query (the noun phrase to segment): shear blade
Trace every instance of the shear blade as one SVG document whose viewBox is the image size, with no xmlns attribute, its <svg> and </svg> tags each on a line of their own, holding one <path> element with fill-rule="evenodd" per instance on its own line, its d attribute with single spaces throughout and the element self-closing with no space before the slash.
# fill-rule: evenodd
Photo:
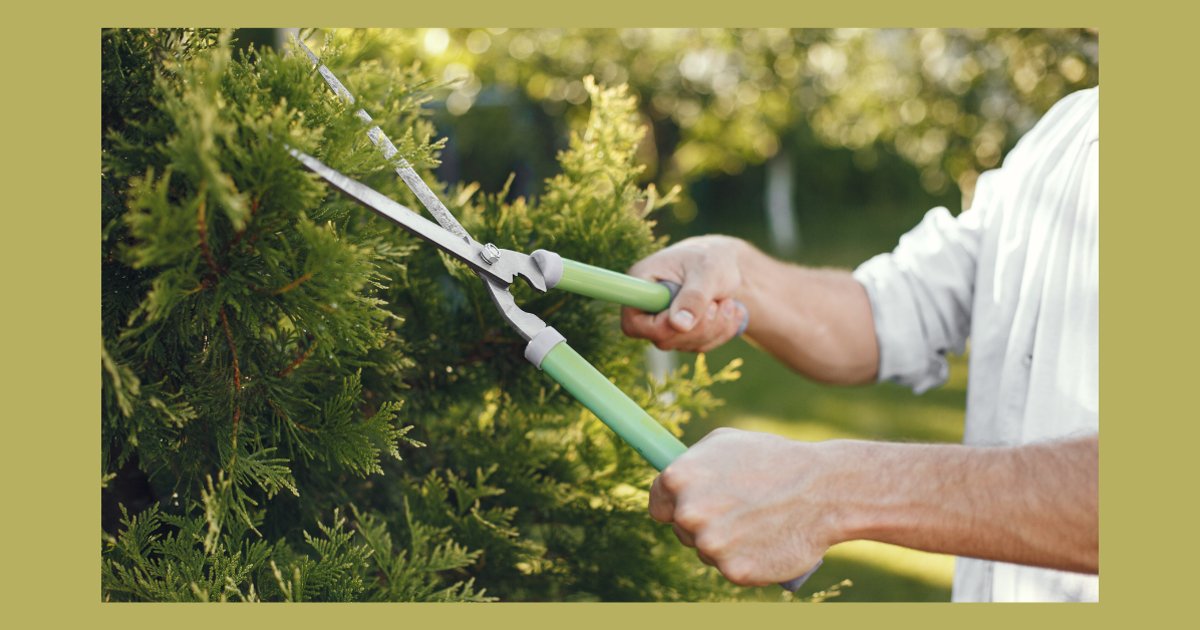
<svg viewBox="0 0 1200 630">
<path fill-rule="evenodd" d="M 525 278 L 530 285 L 542 292 L 547 290 L 544 278 L 537 266 L 529 256 L 510 250 L 499 250 L 498 258 L 493 255 L 484 258 L 485 248 L 468 235 L 460 236 L 450 232 L 379 192 L 337 171 L 313 157 L 288 146 L 288 151 L 307 168 L 330 184 L 372 211 L 398 224 L 410 232 L 433 244 L 486 277 L 510 286 L 517 275 Z"/>
</svg>

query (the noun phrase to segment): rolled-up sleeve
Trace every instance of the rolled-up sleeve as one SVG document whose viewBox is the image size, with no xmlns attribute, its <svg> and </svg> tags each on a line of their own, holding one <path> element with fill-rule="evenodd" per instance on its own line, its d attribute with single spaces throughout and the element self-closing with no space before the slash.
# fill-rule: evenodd
<svg viewBox="0 0 1200 630">
<path fill-rule="evenodd" d="M 879 381 L 893 381 L 912 388 L 918 394 L 944 383 L 948 376 L 947 353 L 963 353 L 969 332 L 977 261 L 981 238 L 982 210 L 970 209 L 955 217 L 944 206 L 929 210 L 918 225 L 903 236 L 894 250 L 869 259 L 855 270 L 853 277 L 864 286 L 869 296 L 880 354 Z"/>
</svg>

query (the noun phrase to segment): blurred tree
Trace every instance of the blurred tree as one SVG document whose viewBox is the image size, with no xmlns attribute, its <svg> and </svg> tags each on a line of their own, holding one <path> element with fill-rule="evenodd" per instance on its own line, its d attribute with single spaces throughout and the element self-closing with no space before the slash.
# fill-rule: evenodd
<svg viewBox="0 0 1200 630">
<path fill-rule="evenodd" d="M 641 150 L 650 167 L 645 175 L 666 187 L 719 173 L 732 174 L 773 157 L 798 128 L 808 128 L 821 144 L 855 150 L 857 167 L 870 170 L 879 160 L 879 151 L 894 151 L 919 168 L 921 185 L 932 194 L 942 194 L 956 184 L 968 199 L 980 171 L 996 166 L 1003 154 L 1051 104 L 1069 92 L 1098 83 L 1098 33 L 1081 29 L 870 30 L 847 29 L 432 29 L 334 32 L 334 38 L 352 58 L 403 66 L 417 59 L 435 76 L 451 84 L 444 98 L 447 112 L 460 117 L 476 106 L 502 103 L 518 109 L 523 99 L 554 115 L 572 115 L 588 99 L 581 80 L 589 74 L 606 83 L 629 83 L 654 131 Z M 686 199 L 676 212 L 689 213 Z"/>
</svg>

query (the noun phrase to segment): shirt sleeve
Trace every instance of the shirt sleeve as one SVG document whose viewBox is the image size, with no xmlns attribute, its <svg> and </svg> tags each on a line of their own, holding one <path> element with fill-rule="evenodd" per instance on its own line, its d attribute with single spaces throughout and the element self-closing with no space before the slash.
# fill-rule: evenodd
<svg viewBox="0 0 1200 630">
<path fill-rule="evenodd" d="M 1002 167 L 983 173 L 977 182 L 973 206 L 954 218 L 945 207 L 931 209 L 917 226 L 903 236 L 893 251 L 866 260 L 853 274 L 869 295 L 880 354 L 878 380 L 899 382 L 920 393 L 944 383 L 948 375 L 947 352 L 962 353 L 969 333 L 977 268 L 985 223 L 993 223 L 987 217 L 1004 211 L 1006 192 L 1038 185 L 1046 163 L 1051 163 L 1064 151 L 1062 139 L 1083 123 L 1098 101 L 1098 88 L 1075 92 L 1056 103 L 1030 131 L 1024 135 L 1005 159 Z"/>
<path fill-rule="evenodd" d="M 856 269 L 853 277 L 865 287 L 870 300 L 880 355 L 879 381 L 893 381 L 909 387 L 918 394 L 944 383 L 948 376 L 947 352 L 962 354 L 969 332 L 978 253 L 980 247 L 983 211 L 977 205 L 955 217 L 943 206 L 928 211 L 921 222 L 902 237 L 894 250 L 871 258 Z M 979 180 L 979 189 L 987 184 L 988 172 Z"/>
</svg>

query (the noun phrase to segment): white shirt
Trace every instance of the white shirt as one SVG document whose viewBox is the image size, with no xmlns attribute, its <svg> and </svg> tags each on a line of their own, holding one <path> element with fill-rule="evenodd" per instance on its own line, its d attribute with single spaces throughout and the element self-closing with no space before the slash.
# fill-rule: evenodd
<svg viewBox="0 0 1200 630">
<path fill-rule="evenodd" d="M 853 274 L 869 294 L 880 352 L 879 379 L 899 382 L 919 393 L 944 383 L 948 375 L 947 352 L 963 353 L 968 336 L 971 341 L 964 443 L 974 445 L 1018 445 L 1055 438 L 1098 433 L 1098 144 L 1099 87 L 1070 94 L 1054 106 L 1006 157 L 1002 167 L 981 175 L 972 207 L 954 218 L 944 207 L 931 209 L 917 226 L 903 236 L 894 251 L 867 260 Z M 956 559 L 953 601 L 1098 601 L 1099 578 L 1094 576 L 967 558 Z"/>
</svg>

